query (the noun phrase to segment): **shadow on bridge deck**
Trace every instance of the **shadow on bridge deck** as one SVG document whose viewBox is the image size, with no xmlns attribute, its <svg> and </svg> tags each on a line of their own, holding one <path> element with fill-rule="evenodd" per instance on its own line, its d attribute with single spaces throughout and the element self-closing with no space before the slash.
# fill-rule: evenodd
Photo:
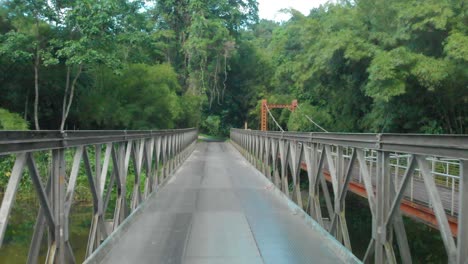
<svg viewBox="0 0 468 264">
<path fill-rule="evenodd" d="M 209 143 L 201 142 L 187 161 L 168 181 L 161 189 L 151 196 L 132 216 L 128 218 L 110 238 L 88 259 L 86 263 L 315 263 L 359 263 L 359 260 L 288 200 L 263 176 L 257 171 L 228 143 Z"/>
</svg>

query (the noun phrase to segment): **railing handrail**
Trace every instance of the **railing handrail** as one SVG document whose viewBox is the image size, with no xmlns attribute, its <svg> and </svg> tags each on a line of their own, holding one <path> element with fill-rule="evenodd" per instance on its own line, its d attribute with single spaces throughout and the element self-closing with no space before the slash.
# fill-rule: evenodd
<svg viewBox="0 0 468 264">
<path fill-rule="evenodd" d="M 373 257 L 376 263 L 390 262 L 396 263 L 393 246 L 392 235 L 394 230 L 403 263 L 411 263 L 411 254 L 402 217 L 402 211 L 414 216 L 423 215 L 420 219 L 432 226 L 439 228 L 448 258 L 448 263 L 462 263 L 468 256 L 466 250 L 468 243 L 468 181 L 466 177 L 468 165 L 468 135 L 385 134 L 275 132 L 271 132 L 231 129 L 231 138 L 235 147 L 278 188 L 312 216 L 318 224 L 324 227 L 343 244 L 351 250 L 351 244 L 345 218 L 345 205 L 346 193 L 353 188 L 357 194 L 367 197 L 372 218 L 372 235 L 363 261 L 367 262 Z M 446 206 L 447 196 L 443 197 L 436 183 L 438 159 L 442 157 L 457 161 L 459 178 L 451 178 L 450 207 Z M 413 184 L 417 173 L 422 181 L 418 183 L 420 192 L 418 199 L 428 204 L 426 208 L 413 207 Z M 305 168 L 308 181 L 307 205 L 303 206 L 300 170 Z M 405 170 L 392 169 L 392 155 L 406 153 Z M 322 210 L 328 213 L 330 225 L 324 219 Z M 404 202 L 409 187 L 410 202 Z M 359 187 L 355 183 L 355 176 L 359 177 Z M 327 187 L 326 180 L 330 181 L 332 189 Z M 458 206 L 455 210 L 455 202 L 458 197 Z M 447 172 L 449 162 L 444 162 Z M 398 155 L 396 166 L 400 165 Z M 358 176 L 352 171 L 358 169 Z M 367 154 L 374 156 L 375 151 L 375 157 L 368 158 Z M 350 157 L 345 161 L 346 156 Z"/>
<path fill-rule="evenodd" d="M 28 263 L 37 263 L 45 232 L 45 227 L 49 229 L 46 259 L 56 263 L 75 263 L 74 256 L 69 239 L 69 223 L 70 210 L 74 202 L 74 194 L 78 186 L 78 177 L 86 178 L 92 199 L 93 213 L 86 251 L 86 257 L 93 253 L 110 234 L 152 193 L 162 186 L 190 154 L 196 144 L 197 129 L 170 130 L 72 131 L 0 131 L 0 154 L 7 158 L 7 166 L 1 169 L 9 171 L 9 179 L 0 206 L 0 248 L 4 239 L 5 232 L 21 179 L 26 176 L 30 178 L 35 192 L 39 199 L 40 208 L 38 212 L 28 255 Z M 115 199 L 115 207 L 110 209 L 113 213 L 110 220 L 106 214 L 111 199 Z M 35 152 L 42 151 L 47 155 L 47 159 L 38 159 Z M 41 162 L 48 169 L 40 171 Z M 69 154 L 74 155 L 72 160 L 66 159 Z M 128 179 L 133 183 L 132 187 L 127 186 Z M 11 164 L 10 158 L 15 162 Z M 11 153 L 11 157 L 5 156 Z"/>
<path fill-rule="evenodd" d="M 12 154 L 14 153 L 35 151 L 65 148 L 87 145 L 108 143 L 121 142 L 128 140 L 134 140 L 148 138 L 159 135 L 172 135 L 187 132 L 196 131 L 196 128 L 187 128 L 185 129 L 148 130 L 67 130 L 63 131 L 55 130 L 27 131 L 0 131 L 0 155 Z"/>
<path fill-rule="evenodd" d="M 468 159 L 468 135 L 456 135 L 408 134 L 365 133 L 345 133 L 299 132 L 286 132 L 264 131 L 237 129 L 232 129 L 232 131 L 245 134 L 266 136 L 272 138 L 294 140 L 311 143 L 319 143 L 344 146 L 354 147 L 392 152 L 397 152 L 444 157 L 449 157 L 459 159 Z"/>
</svg>

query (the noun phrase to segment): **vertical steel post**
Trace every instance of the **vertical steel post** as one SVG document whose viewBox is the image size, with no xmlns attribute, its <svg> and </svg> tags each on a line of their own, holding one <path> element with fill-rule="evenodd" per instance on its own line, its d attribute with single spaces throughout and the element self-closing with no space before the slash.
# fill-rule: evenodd
<svg viewBox="0 0 468 264">
<path fill-rule="evenodd" d="M 459 211 L 457 243 L 457 264 L 466 264 L 468 261 L 468 198 L 468 160 L 460 160 L 460 171 L 459 194 Z"/>
<path fill-rule="evenodd" d="M 384 153 L 378 150 L 377 155 L 377 162 L 376 166 L 377 170 L 376 177 L 376 223 L 377 227 L 375 240 L 375 246 L 374 263 L 384 263 L 385 258 L 384 257 L 383 245 L 385 242 L 385 236 L 384 219 L 385 207 L 384 203 L 385 195 L 385 189 L 384 168 Z"/>
<path fill-rule="evenodd" d="M 287 168 L 288 163 L 289 147 L 289 142 L 286 141 L 288 140 L 282 139 L 280 140 L 279 141 L 279 151 L 281 166 L 281 175 L 282 191 L 289 197 L 290 197 L 289 192 Z"/>
<path fill-rule="evenodd" d="M 56 252 L 55 256 L 52 255 L 51 258 L 54 259 L 54 262 L 65 263 L 66 259 L 66 245 L 64 229 L 65 213 L 64 215 L 65 207 L 65 149 L 57 149 L 52 151 L 52 197 L 52 208 L 55 221 L 55 229 L 54 234 L 55 236 L 51 246 L 56 248 L 55 252 Z"/>
<path fill-rule="evenodd" d="M 274 183 L 277 188 L 281 189 L 281 185 L 278 167 L 278 159 L 279 145 L 279 141 L 275 139 L 273 139 L 271 140 L 272 148 L 272 157 L 273 177 L 273 181 Z"/>
<path fill-rule="evenodd" d="M 168 141 L 167 137 L 169 136 L 165 135 L 163 136 L 162 137 L 162 169 L 161 167 L 162 173 L 162 180 L 164 180 L 167 176 L 167 172 L 166 174 L 167 168 L 166 170 L 167 164 L 167 139 Z"/>
<path fill-rule="evenodd" d="M 265 147 L 264 166 L 264 173 L 271 182 L 272 180 L 272 170 L 270 164 L 270 157 L 271 147 L 270 140 L 267 135 L 266 137 L 265 135 L 264 142 Z"/>
<path fill-rule="evenodd" d="M 102 195 L 99 191 L 99 186 L 101 185 L 100 180 L 101 170 L 101 156 L 102 146 L 101 144 L 97 144 L 96 146 L 95 144 L 95 180 L 97 188 L 98 194 L 98 195 Z M 100 197 L 101 198 L 99 203 L 98 210 L 96 220 L 97 229 L 96 234 L 96 248 L 100 245 L 102 238 L 101 233 L 102 231 L 100 225 L 97 224 L 98 218 L 102 218 L 102 213 L 103 215 L 102 208 L 102 198 Z"/>
</svg>

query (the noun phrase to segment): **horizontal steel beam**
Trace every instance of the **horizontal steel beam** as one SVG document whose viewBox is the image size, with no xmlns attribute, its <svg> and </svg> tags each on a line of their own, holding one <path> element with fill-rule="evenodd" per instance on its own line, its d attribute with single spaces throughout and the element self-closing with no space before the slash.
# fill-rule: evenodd
<svg viewBox="0 0 468 264">
<path fill-rule="evenodd" d="M 196 132 L 194 127 L 189 129 L 167 130 L 137 130 L 121 131 L 107 130 L 101 131 L 97 130 L 89 131 L 0 131 L 0 155 L 43 150 L 64 148 L 96 144 L 109 143 L 148 138 L 160 135 L 170 135 L 179 134 L 185 132 Z"/>
<path fill-rule="evenodd" d="M 415 134 L 396 134 L 346 133 L 324 133 L 282 132 L 260 131 L 252 130 L 232 129 L 233 132 L 249 135 L 263 136 L 271 138 L 290 140 L 308 143 L 317 143 L 377 150 L 389 152 L 396 152 L 443 157 L 449 157 L 459 159 L 468 159 L 468 135 L 437 135 Z"/>
</svg>

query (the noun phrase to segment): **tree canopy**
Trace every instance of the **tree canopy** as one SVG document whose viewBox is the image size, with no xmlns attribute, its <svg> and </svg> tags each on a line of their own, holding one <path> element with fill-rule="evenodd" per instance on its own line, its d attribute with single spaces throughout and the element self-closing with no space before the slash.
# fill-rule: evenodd
<svg viewBox="0 0 468 264">
<path fill-rule="evenodd" d="M 194 126 L 211 133 L 226 135 L 231 127 L 243 127 L 245 122 L 253 129 L 259 129 L 259 101 L 265 98 L 272 102 L 285 103 L 297 98 L 301 107 L 295 112 L 275 110 L 273 114 L 284 129 L 298 131 L 322 131 L 310 119 L 331 132 L 467 133 L 468 107 L 468 26 L 465 1 L 370 0 L 340 1 L 311 10 L 308 16 L 290 9 L 291 19 L 281 23 L 258 19 L 258 3 L 253 0 L 183 0 L 139 1 L 121 0 L 33 1 L 5 0 L 0 5 L 0 106 L 10 113 L 18 113 L 31 129 L 134 129 L 173 128 Z"/>
</svg>

